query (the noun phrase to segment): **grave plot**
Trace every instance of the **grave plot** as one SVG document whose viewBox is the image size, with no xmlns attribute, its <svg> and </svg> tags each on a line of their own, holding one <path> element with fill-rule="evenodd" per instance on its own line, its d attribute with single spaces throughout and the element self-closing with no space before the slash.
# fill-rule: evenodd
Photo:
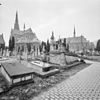
<svg viewBox="0 0 100 100">
<path fill-rule="evenodd" d="M 59 69 L 56 68 L 57 65 L 56 64 L 52 64 L 41 61 L 37 61 L 39 60 L 35 61 L 31 61 L 28 65 L 28 67 L 30 67 L 34 69 L 36 75 L 40 76 L 41 77 L 45 77 L 43 78 L 50 76 L 59 72 Z"/>
<path fill-rule="evenodd" d="M 7 81 L 9 86 L 20 84 L 20 83 L 23 84 L 23 82 L 24 82 L 33 78 L 33 76 L 34 70 L 30 68 L 28 68 L 22 64 L 21 64 L 17 62 L 11 62 L 7 63 L 8 62 L 4 63 L 1 63 L 1 72 L 3 76 L 4 76 Z"/>
<path fill-rule="evenodd" d="M 64 69 L 62 68 L 66 69 L 70 67 L 75 66 L 79 64 L 81 64 L 81 63 L 78 59 L 77 57 L 70 56 L 63 54 L 65 53 L 61 53 L 57 54 L 53 53 L 54 54 L 50 54 L 50 61 L 48 62 L 55 64 L 59 64 L 59 69 Z"/>
</svg>

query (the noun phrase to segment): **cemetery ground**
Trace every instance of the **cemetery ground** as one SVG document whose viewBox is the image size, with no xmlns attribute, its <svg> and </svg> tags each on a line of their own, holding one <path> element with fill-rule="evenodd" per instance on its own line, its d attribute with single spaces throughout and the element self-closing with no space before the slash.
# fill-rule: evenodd
<svg viewBox="0 0 100 100">
<path fill-rule="evenodd" d="M 33 80 L 35 81 L 32 83 L 27 84 L 25 85 L 13 87 L 12 89 L 5 93 L 1 95 L 0 96 L 0 100 L 30 100 L 35 97 L 39 95 L 39 94 L 45 92 L 43 91 L 48 91 L 49 89 L 49 88 L 53 87 L 57 84 L 58 84 L 66 79 L 70 78 L 69 77 L 74 75 L 81 70 L 89 66 L 91 64 L 89 63 L 82 63 L 82 64 L 75 66 L 72 67 L 65 70 L 64 69 L 60 70 L 60 72 L 52 76 L 50 76 L 46 78 L 41 78 L 37 76 L 34 76 Z M 5 89 L 6 84 L 4 79 L 1 74 L 0 72 L 0 88 L 2 85 Z"/>
</svg>

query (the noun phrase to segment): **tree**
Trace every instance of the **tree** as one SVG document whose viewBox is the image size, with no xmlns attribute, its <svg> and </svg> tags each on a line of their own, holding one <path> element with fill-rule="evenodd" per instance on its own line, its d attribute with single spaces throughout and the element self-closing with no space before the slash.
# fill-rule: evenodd
<svg viewBox="0 0 100 100">
<path fill-rule="evenodd" d="M 58 44 L 56 44 L 56 51 L 58 48 Z"/>
<path fill-rule="evenodd" d="M 64 38 L 64 43 L 63 44 L 66 50 L 66 38 Z"/>
<path fill-rule="evenodd" d="M 32 45 L 28 44 L 27 45 L 28 52 L 32 51 L 31 50 L 31 46 Z"/>
<path fill-rule="evenodd" d="M 66 46 L 68 53 L 69 51 L 69 44 L 67 44 L 67 48 Z"/>
<path fill-rule="evenodd" d="M 46 53 L 47 45 L 46 47 L 46 42 L 44 42 L 44 50 Z"/>
<path fill-rule="evenodd" d="M 62 43 L 61 39 L 59 39 L 59 44 Z"/>
<path fill-rule="evenodd" d="M 13 36 L 11 36 L 13 37 L 9 39 L 9 51 L 13 51 L 13 50 L 15 47 L 15 40 Z"/>
<path fill-rule="evenodd" d="M 100 52 L 100 38 L 97 42 L 96 50 L 99 52 Z"/>
<path fill-rule="evenodd" d="M 42 46 L 40 44 L 39 48 L 41 54 L 42 51 Z"/>
<path fill-rule="evenodd" d="M 16 48 L 15 47 L 15 39 L 16 38 L 12 37 L 12 49 Z"/>
<path fill-rule="evenodd" d="M 12 51 L 12 42 L 10 37 L 9 42 L 9 51 Z"/>
<path fill-rule="evenodd" d="M 47 40 L 46 49 L 47 54 L 50 50 L 50 45 L 49 40 Z"/>
</svg>

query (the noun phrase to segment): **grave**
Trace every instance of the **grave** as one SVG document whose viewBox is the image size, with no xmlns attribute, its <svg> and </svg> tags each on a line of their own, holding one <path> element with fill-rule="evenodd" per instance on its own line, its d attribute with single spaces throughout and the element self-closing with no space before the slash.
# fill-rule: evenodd
<svg viewBox="0 0 100 100">
<path fill-rule="evenodd" d="M 57 73 L 59 72 L 59 68 L 58 70 L 56 66 L 58 65 L 54 64 L 51 64 L 46 62 L 40 61 L 36 60 L 38 61 L 33 61 L 29 62 L 31 63 L 33 68 L 39 71 L 36 73 L 36 74 L 42 77 L 46 77 Z"/>
<path fill-rule="evenodd" d="M 25 83 L 28 82 L 28 81 L 33 79 L 34 70 L 32 68 L 28 68 L 22 64 L 17 62 L 4 62 L 6 63 L 1 63 L 1 69 L 0 67 L 2 75 L 4 76 L 8 83 L 8 85 L 11 85 L 9 86 L 16 84 L 21 84 L 19 83 L 23 84 L 25 81 Z"/>
<path fill-rule="evenodd" d="M 50 64 L 45 62 L 39 61 L 32 61 L 31 64 L 33 65 L 37 65 L 35 66 L 34 67 L 34 68 L 39 70 L 40 71 L 45 72 L 55 69 L 55 65 L 54 64 Z"/>
<path fill-rule="evenodd" d="M 28 62 L 24 60 L 25 61 L 20 62 L 30 68 L 34 69 L 34 73 L 39 76 L 42 77 L 47 77 L 54 74 L 59 72 L 59 68 L 58 70 L 57 67 L 59 65 L 53 64 L 52 64 L 45 62 L 37 60 L 32 61 Z"/>
</svg>

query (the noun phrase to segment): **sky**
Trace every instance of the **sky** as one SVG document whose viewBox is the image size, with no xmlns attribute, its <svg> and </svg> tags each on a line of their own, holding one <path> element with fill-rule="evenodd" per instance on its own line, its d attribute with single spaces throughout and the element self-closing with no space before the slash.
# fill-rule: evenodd
<svg viewBox="0 0 100 100">
<path fill-rule="evenodd" d="M 11 28 L 14 28 L 14 26 L 16 11 L 18 11 L 18 15 L 20 30 L 23 30 L 24 22 L 25 24 L 27 29 L 31 27 L 33 31 L 34 32 L 35 32 L 39 40 L 44 41 L 51 38 L 50 37 L 53 30 L 54 34 L 54 35 L 56 39 L 56 41 L 59 37 L 60 36 L 62 38 L 72 37 L 73 35 L 74 27 L 75 25 L 76 32 L 76 36 L 78 36 L 82 35 L 86 37 L 88 39 L 86 40 L 95 41 L 99 39 L 100 39 L 100 0 L 0 0 L 0 3 L 3 5 L 0 5 L 0 34 L 2 34 L 3 33 L 6 44 L 7 46 L 11 32 Z"/>
</svg>

